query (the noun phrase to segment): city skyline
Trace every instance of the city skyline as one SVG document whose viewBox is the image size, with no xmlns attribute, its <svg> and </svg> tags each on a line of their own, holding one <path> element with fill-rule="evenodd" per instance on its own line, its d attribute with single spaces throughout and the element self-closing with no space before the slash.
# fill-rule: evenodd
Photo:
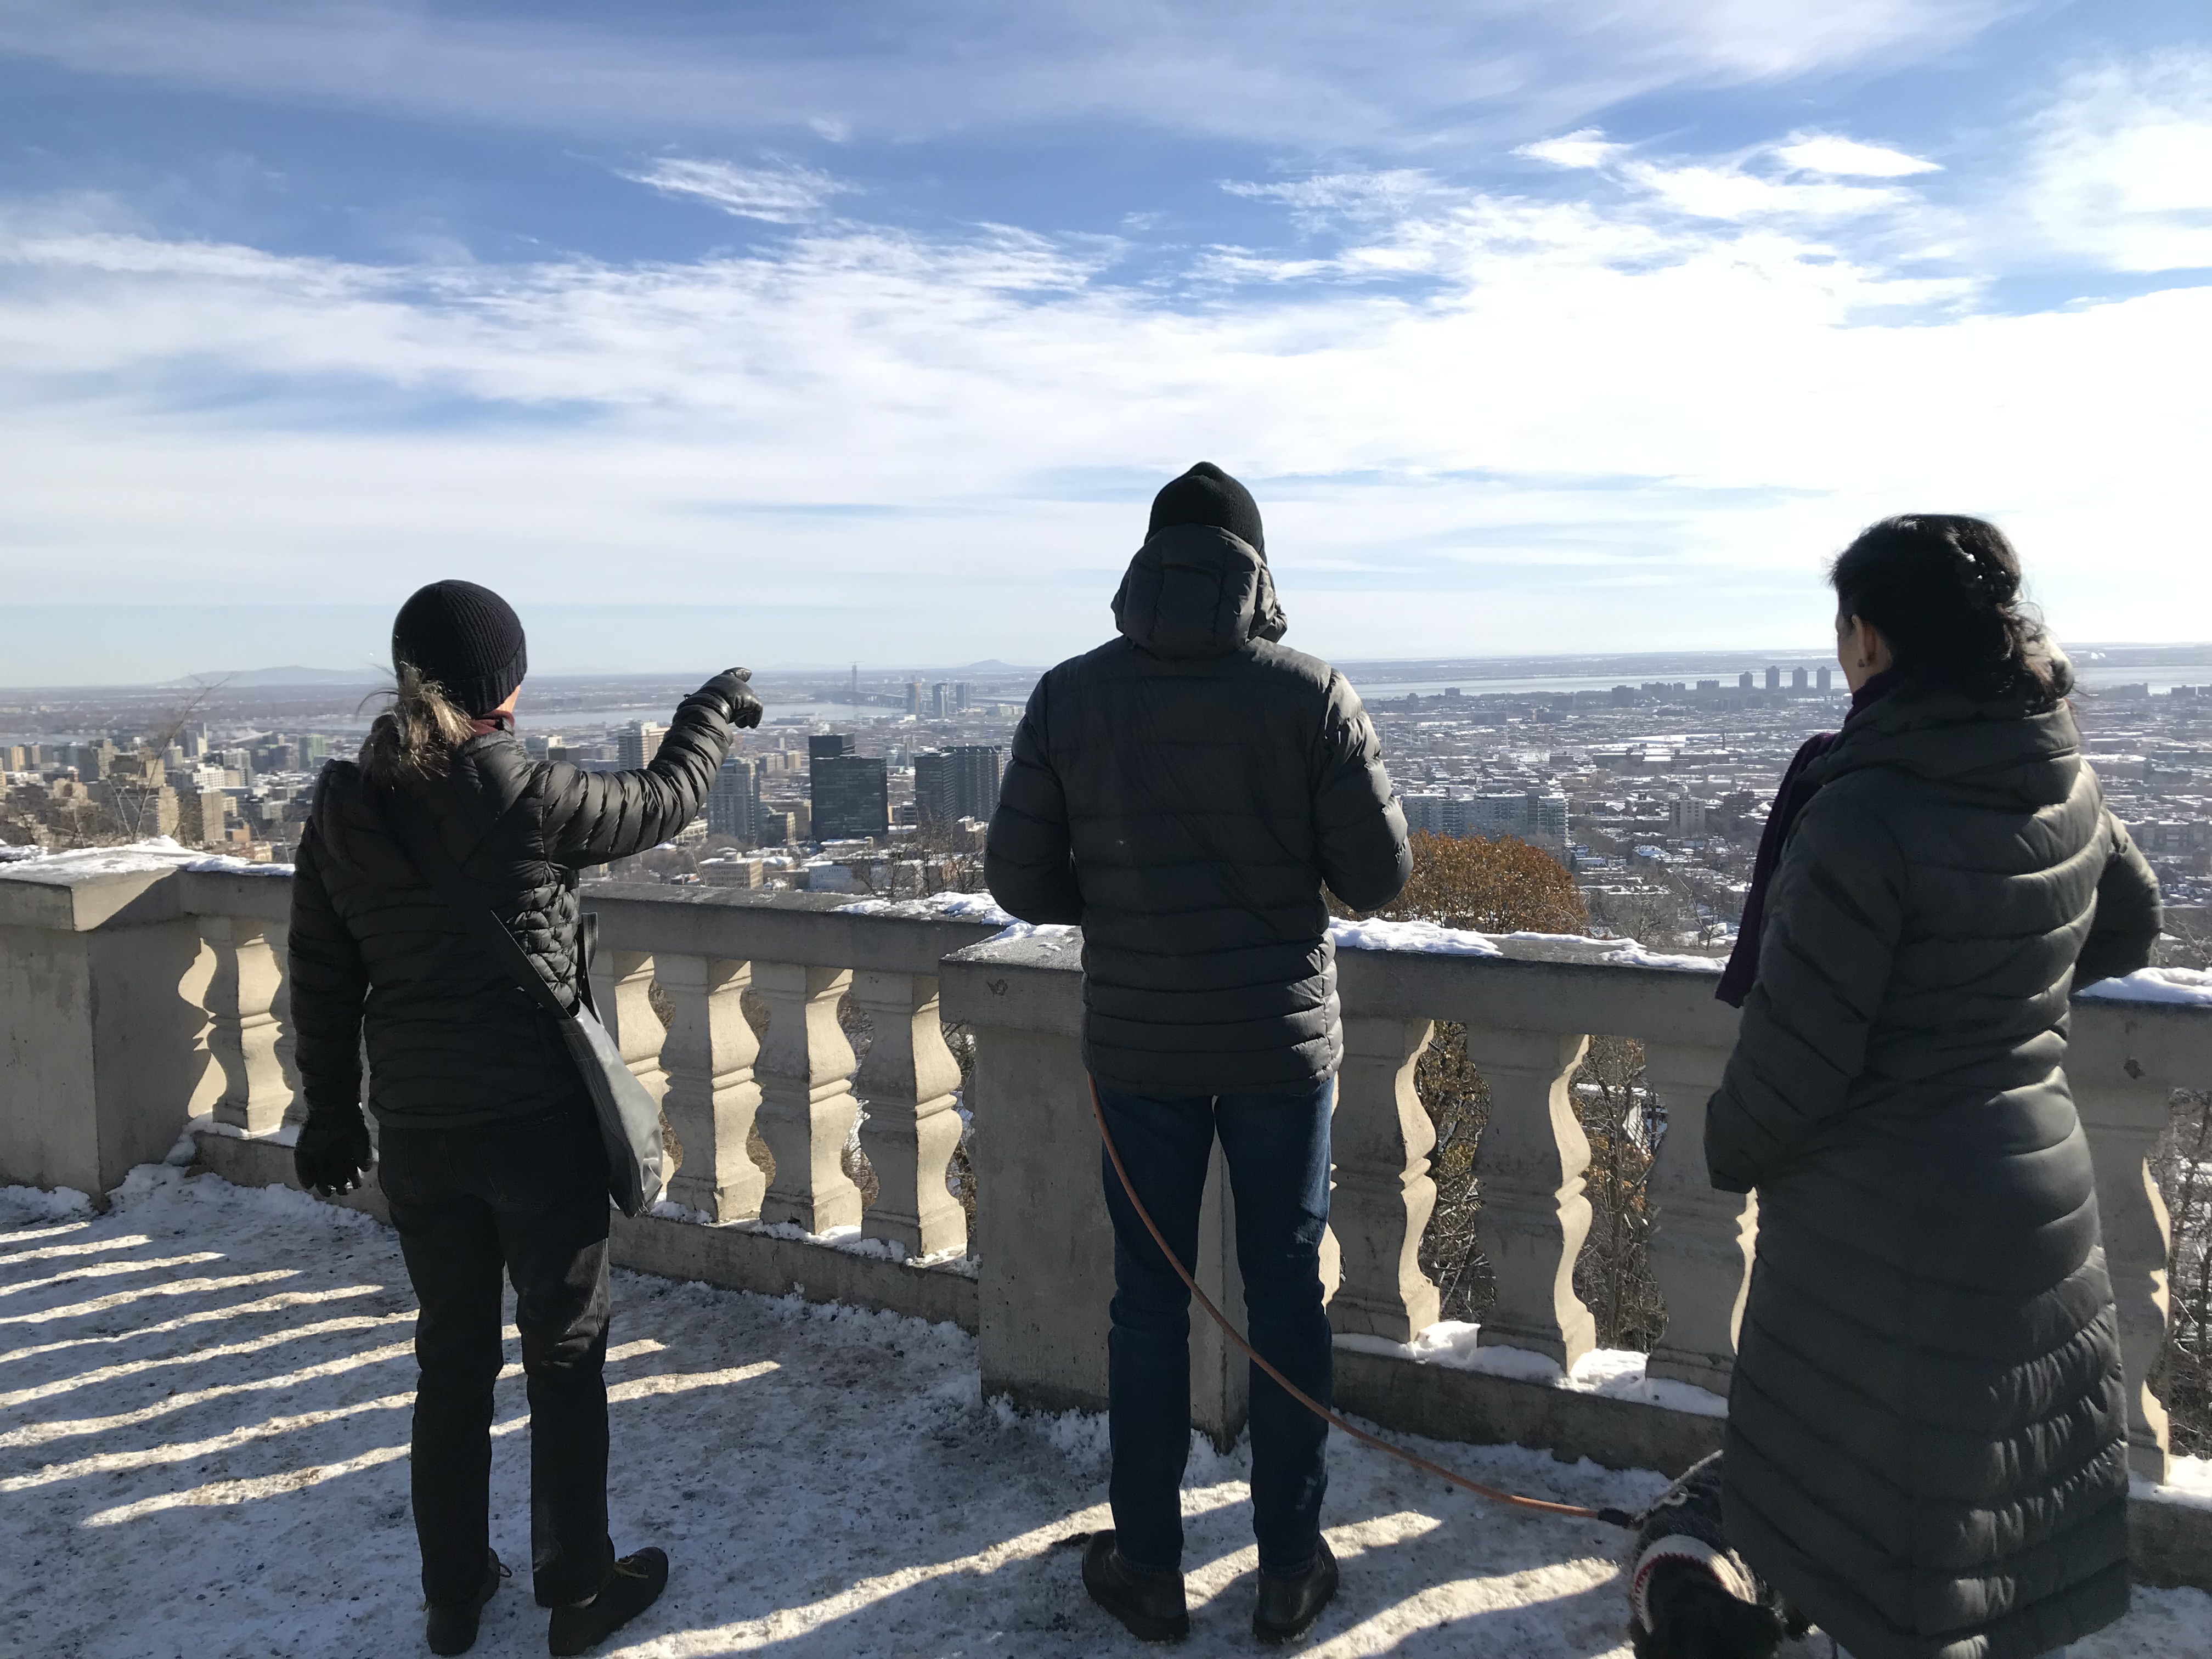
<svg viewBox="0 0 2212 1659">
<path fill-rule="evenodd" d="M 1030 8 L 676 10 L 617 28 L 583 5 L 101 3 L 0 9 L 0 580 L 40 621 L 38 650 L 102 683 L 168 647 L 155 611 L 204 638 L 216 664 L 303 660 L 258 606 L 322 622 L 317 647 L 371 661 L 392 608 L 420 580 L 455 574 L 601 619 L 598 649 L 546 659 L 609 670 L 683 660 L 913 661 L 1069 654 L 1107 635 L 1106 606 L 1159 483 L 1200 457 L 1237 472 L 1259 495 L 1295 646 L 1332 658 L 1729 646 L 1822 632 L 1824 562 L 1868 520 L 1895 510 L 1981 511 L 2005 524 L 2062 638 L 2155 640 L 2199 633 L 2212 592 L 2190 486 L 2207 421 L 2176 361 L 2212 335 L 2212 58 L 2196 7 L 1850 0 L 1795 17 L 1765 7 L 1535 8 Z"/>
</svg>

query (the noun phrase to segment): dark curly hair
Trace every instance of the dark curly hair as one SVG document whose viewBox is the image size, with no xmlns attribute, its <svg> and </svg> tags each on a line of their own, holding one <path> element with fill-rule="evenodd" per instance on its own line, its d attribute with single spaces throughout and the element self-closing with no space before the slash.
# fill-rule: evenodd
<svg viewBox="0 0 2212 1659">
<path fill-rule="evenodd" d="M 2054 706 L 2070 689 L 2070 675 L 2040 648 L 2045 636 L 2040 620 L 2019 598 L 2022 575 L 2017 554 L 2002 531 L 1986 520 L 1965 515 L 1906 514 L 1886 519 L 1867 528 L 1835 560 L 1828 574 L 1844 617 L 1862 617 L 1881 634 L 1906 676 L 1944 685 L 1981 699 L 2020 696 L 2039 712 Z"/>
</svg>

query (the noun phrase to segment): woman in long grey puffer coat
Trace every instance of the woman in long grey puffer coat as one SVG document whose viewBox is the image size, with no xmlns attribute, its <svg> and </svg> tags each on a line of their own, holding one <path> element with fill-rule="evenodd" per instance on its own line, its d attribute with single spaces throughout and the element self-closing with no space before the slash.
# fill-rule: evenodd
<svg viewBox="0 0 2212 1659">
<path fill-rule="evenodd" d="M 2160 925 L 2154 878 L 2102 800 L 2065 702 L 2071 671 L 2018 609 L 2019 565 L 2002 532 L 1976 519 L 1918 516 L 1875 525 L 1836 561 L 1839 655 L 1856 698 L 1842 732 L 1802 751 L 1777 802 L 1770 882 L 1755 874 L 1752 981 L 1737 1045 L 1710 1108 L 1705 1152 L 1716 1187 L 1758 1193 L 1757 1253 L 1729 1407 L 1723 1507 L 1730 1543 L 1788 1599 L 1860 1659 L 2021 1659 L 2052 1651 L 2119 1617 L 2128 1607 L 2126 1419 L 2115 1316 L 2100 1238 L 2090 1157 L 2063 1071 L 2071 989 L 2143 965 Z"/>
</svg>

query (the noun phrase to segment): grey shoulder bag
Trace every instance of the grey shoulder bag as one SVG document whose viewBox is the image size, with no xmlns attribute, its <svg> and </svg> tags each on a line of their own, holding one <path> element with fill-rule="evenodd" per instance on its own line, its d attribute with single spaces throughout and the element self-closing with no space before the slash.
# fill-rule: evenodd
<svg viewBox="0 0 2212 1659">
<path fill-rule="evenodd" d="M 635 1217 L 660 1195 L 667 1174 L 659 1106 L 625 1064 L 614 1039 L 589 1003 L 586 943 L 592 928 L 579 925 L 579 1001 L 574 1011 L 564 1007 L 503 921 L 471 893 L 459 869 L 432 837 L 408 836 L 399 830 L 395 814 L 385 811 L 385 825 L 421 872 L 453 909 L 487 957 L 554 1017 L 563 1041 L 593 1103 L 607 1156 L 609 1196 L 625 1216 Z"/>
</svg>

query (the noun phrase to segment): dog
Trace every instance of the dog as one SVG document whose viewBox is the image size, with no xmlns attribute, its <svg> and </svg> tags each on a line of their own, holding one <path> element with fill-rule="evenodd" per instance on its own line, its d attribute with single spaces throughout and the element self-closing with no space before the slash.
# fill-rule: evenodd
<svg viewBox="0 0 2212 1659">
<path fill-rule="evenodd" d="M 1629 1583 L 1632 1646 L 1637 1659 L 1772 1659 L 1784 1640 L 1803 1636 L 1809 1627 L 1728 1545 L 1721 1512 L 1722 1454 L 1716 1452 L 1690 1469 L 1639 1516 Z"/>
</svg>

